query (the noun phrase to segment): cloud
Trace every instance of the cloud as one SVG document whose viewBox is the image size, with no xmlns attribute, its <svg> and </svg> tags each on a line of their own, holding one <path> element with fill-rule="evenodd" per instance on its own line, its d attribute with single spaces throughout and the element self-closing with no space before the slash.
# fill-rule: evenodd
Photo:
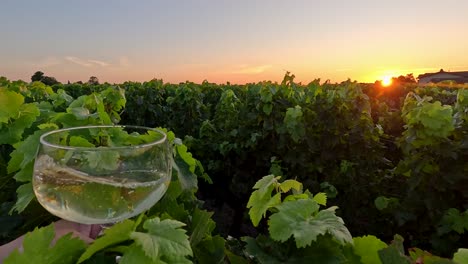
<svg viewBox="0 0 468 264">
<path fill-rule="evenodd" d="M 90 67 L 94 64 L 85 61 L 79 58 L 71 56 L 66 56 L 65 59 L 66 60 L 82 66 L 86 67 Z"/>
<path fill-rule="evenodd" d="M 250 66 L 242 65 L 239 67 L 241 68 L 232 72 L 232 73 L 237 74 L 259 74 L 264 72 L 268 69 L 272 67 L 272 65 L 268 65 L 270 64 L 266 65 Z"/>
<path fill-rule="evenodd" d="M 88 60 L 88 62 L 90 62 L 96 64 L 100 66 L 105 67 L 110 65 L 111 64 L 103 61 L 95 60 Z"/>
<path fill-rule="evenodd" d="M 89 67 L 98 66 L 105 67 L 110 65 L 111 64 L 103 61 L 91 59 L 86 60 L 78 58 L 79 57 L 70 56 L 66 56 L 65 59 L 66 60 L 73 63 L 77 64 L 84 67 Z"/>
</svg>

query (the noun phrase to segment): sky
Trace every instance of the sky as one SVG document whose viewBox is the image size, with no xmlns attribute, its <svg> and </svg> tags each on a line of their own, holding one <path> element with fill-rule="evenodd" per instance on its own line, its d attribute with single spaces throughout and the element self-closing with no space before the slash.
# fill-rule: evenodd
<svg viewBox="0 0 468 264">
<path fill-rule="evenodd" d="M 147 0 L 132 1 L 114 0 L 86 0 L 74 1 L 52 0 L 2 0 L 0 6 L 0 75 L 12 80 L 22 79 L 28 82 L 35 71 L 40 71 L 62 82 L 87 81 L 90 76 L 97 76 L 101 82 L 120 83 L 126 81 L 148 81 L 155 78 L 174 83 L 189 81 L 197 82 L 238 83 L 258 82 L 264 80 L 281 81 L 287 71 L 296 75 L 296 81 L 306 83 L 317 78 L 339 82 L 349 79 L 361 82 L 373 82 L 389 75 L 395 76 L 413 73 L 415 77 L 423 73 L 440 71 L 468 71 L 468 1 L 458 0 L 352 0 L 262 0 L 178 0 L 169 1 Z"/>
</svg>

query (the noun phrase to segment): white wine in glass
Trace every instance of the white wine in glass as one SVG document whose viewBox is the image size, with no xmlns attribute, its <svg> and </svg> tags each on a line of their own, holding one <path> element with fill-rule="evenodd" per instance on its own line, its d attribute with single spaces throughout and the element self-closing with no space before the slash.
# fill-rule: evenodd
<svg viewBox="0 0 468 264">
<path fill-rule="evenodd" d="M 88 126 L 62 129 L 49 132 L 41 136 L 40 145 L 34 166 L 33 186 L 35 194 L 40 204 L 51 213 L 61 218 L 71 221 L 84 224 L 99 224 L 114 223 L 136 215 L 148 209 L 161 199 L 167 189 L 170 182 L 172 169 L 172 151 L 165 133 L 159 130 L 144 127 L 132 126 Z"/>
</svg>

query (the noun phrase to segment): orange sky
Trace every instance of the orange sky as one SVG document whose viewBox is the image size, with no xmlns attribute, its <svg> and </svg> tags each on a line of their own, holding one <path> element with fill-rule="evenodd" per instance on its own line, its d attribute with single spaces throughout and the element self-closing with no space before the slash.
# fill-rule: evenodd
<svg viewBox="0 0 468 264">
<path fill-rule="evenodd" d="M 358 0 L 354 1 L 331 0 L 319 2 L 303 0 L 283 1 L 240 0 L 235 2 L 207 0 L 202 2 L 164 3 L 143 0 L 137 4 L 126 1 L 117 1 L 112 6 L 104 2 L 87 0 L 68 3 L 56 0 L 39 2 L 8 1 L 1 8 L 9 11 L 0 17 L 0 32 L 2 36 L 0 47 L 0 76 L 28 81 L 33 73 L 38 70 L 63 82 L 85 81 L 95 75 L 103 82 L 119 83 L 127 80 L 144 81 L 159 77 L 169 82 L 200 81 L 242 83 L 266 80 L 281 81 L 286 71 L 294 72 L 297 81 L 306 83 L 316 78 L 338 82 L 350 79 L 362 82 L 373 82 L 387 75 L 397 76 L 413 73 L 415 77 L 421 73 L 437 71 L 442 68 L 447 71 L 468 71 L 468 30 L 468 1 L 405 1 L 401 0 L 383 1 Z"/>
</svg>

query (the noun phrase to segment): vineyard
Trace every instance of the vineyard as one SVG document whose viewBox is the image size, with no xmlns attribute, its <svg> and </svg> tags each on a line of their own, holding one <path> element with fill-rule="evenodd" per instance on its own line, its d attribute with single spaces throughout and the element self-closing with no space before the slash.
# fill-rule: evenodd
<svg viewBox="0 0 468 264">
<path fill-rule="evenodd" d="M 185 82 L 178 84 L 165 83 L 156 79 L 145 83 L 127 82 L 118 85 L 104 84 L 58 84 L 47 86 L 40 82 L 27 83 L 0 78 L 0 239 L 2 245 L 32 230 L 26 237 L 23 252 L 14 251 L 4 263 L 51 263 L 115 263 L 115 256 L 121 256 L 119 263 L 447 263 L 468 263 L 468 125 L 468 86 L 443 86 L 394 83 L 391 87 L 347 81 L 337 84 L 316 80 L 306 85 L 294 82 L 294 76 L 287 73 L 281 83 L 264 82 L 241 85 Z M 173 145 L 176 169 L 166 196 L 146 213 L 113 226 L 90 245 L 68 235 L 50 247 L 54 232 L 51 222 L 58 220 L 42 208 L 35 199 L 31 183 L 34 160 L 41 135 L 53 129 L 94 124 L 123 124 L 162 128 L 167 132 Z"/>
</svg>

